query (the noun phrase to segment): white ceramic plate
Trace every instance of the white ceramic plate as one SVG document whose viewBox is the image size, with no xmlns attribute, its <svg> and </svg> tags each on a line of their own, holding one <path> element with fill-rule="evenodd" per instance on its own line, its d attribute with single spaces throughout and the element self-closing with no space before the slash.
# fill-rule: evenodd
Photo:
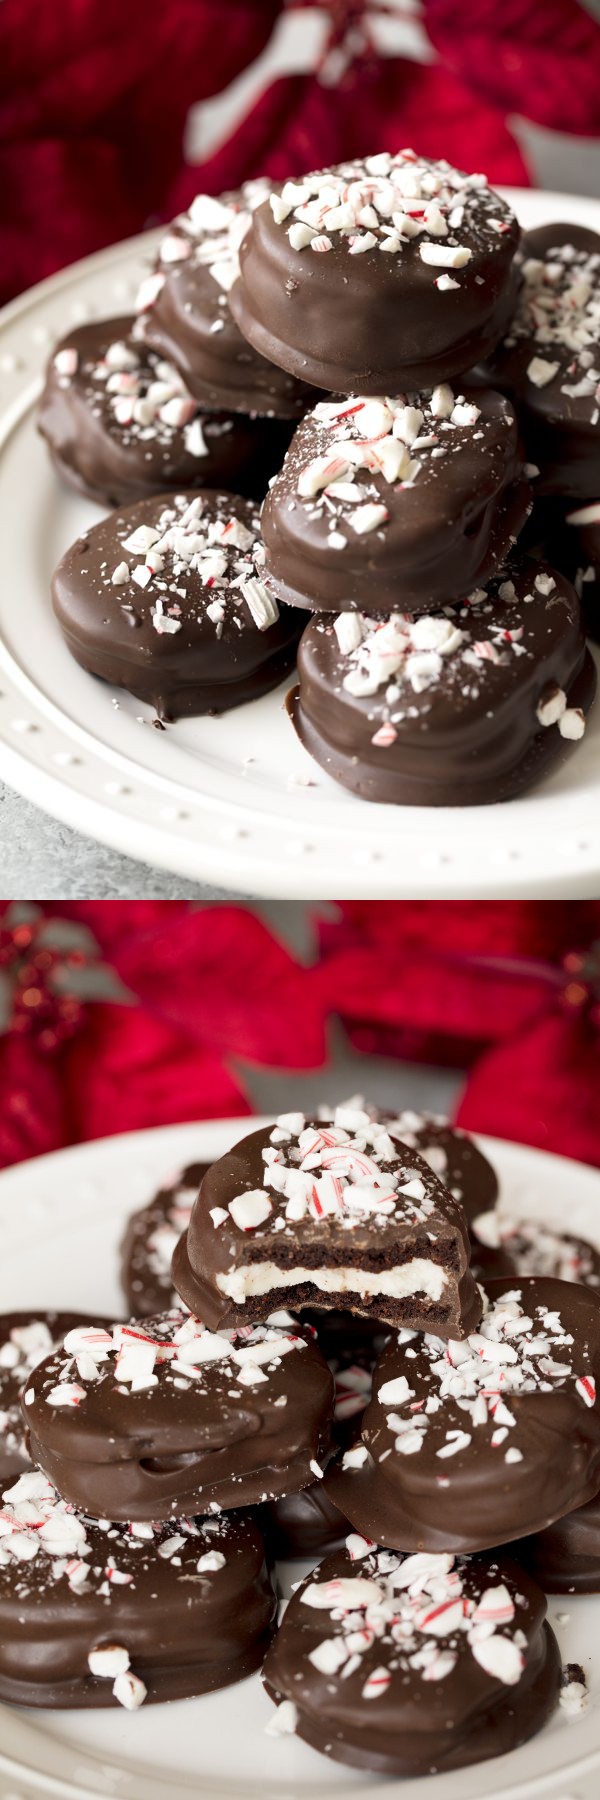
<svg viewBox="0 0 600 1800">
<path fill-rule="evenodd" d="M 70 657 L 50 611 L 49 582 L 54 565 L 71 540 L 101 516 L 101 510 L 60 486 L 35 427 L 34 409 L 48 348 L 69 326 L 86 318 L 126 311 L 158 236 L 155 232 L 91 257 L 23 296 L 0 317 L 0 534 L 3 576 L 0 597 L 0 776 L 56 816 L 118 849 L 183 875 L 252 894 L 294 898 L 383 897 L 595 896 L 600 882 L 600 705 L 576 755 L 529 796 L 505 805 L 472 809 L 408 809 L 362 803 L 333 782 L 304 752 L 282 710 L 283 689 L 219 718 L 182 721 L 164 733 L 151 729 L 151 709 L 85 674 Z M 600 207 L 590 200 L 523 190 L 506 190 L 524 226 L 562 217 L 600 227 Z"/>
<path fill-rule="evenodd" d="M 217 1694 L 130 1714 L 120 1711 L 44 1712 L 0 1707 L 0 1800 L 36 1800 L 45 1793 L 66 1800 L 113 1796 L 118 1800 L 274 1800 L 466 1800 L 479 1800 L 484 1791 L 490 1800 L 597 1800 L 600 1778 L 600 1597 L 551 1601 L 549 1607 L 564 1659 L 583 1663 L 591 1682 L 591 1701 L 586 1711 L 571 1721 L 560 1710 L 542 1733 L 519 1751 L 480 1767 L 418 1781 L 388 1781 L 345 1770 L 294 1738 L 266 1738 L 264 1728 L 274 1712 L 257 1676 Z M 117 1249 L 128 1214 L 150 1196 L 161 1179 L 191 1159 L 212 1159 L 224 1152 L 248 1126 L 248 1120 L 179 1126 L 106 1139 L 24 1164 L 0 1176 L 0 1309 L 34 1305 L 121 1312 Z M 501 1178 L 501 1200 L 521 1216 L 538 1215 L 586 1236 L 600 1247 L 599 1175 L 589 1168 L 499 1141 L 483 1140 Z"/>
</svg>

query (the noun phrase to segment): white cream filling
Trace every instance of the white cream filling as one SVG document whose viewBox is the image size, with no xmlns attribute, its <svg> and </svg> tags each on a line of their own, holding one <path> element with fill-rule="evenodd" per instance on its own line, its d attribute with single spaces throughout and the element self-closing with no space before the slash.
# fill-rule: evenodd
<svg viewBox="0 0 600 1800">
<path fill-rule="evenodd" d="M 239 1305 L 248 1297 L 261 1295 L 273 1288 L 291 1288 L 307 1283 L 326 1293 L 357 1293 L 362 1297 L 380 1295 L 395 1299 L 422 1293 L 435 1302 L 439 1300 L 448 1281 L 444 1268 L 418 1256 L 399 1266 L 379 1273 L 354 1267 L 280 1269 L 274 1262 L 267 1261 L 241 1266 L 229 1274 L 218 1274 L 215 1279 L 219 1290 Z"/>
</svg>

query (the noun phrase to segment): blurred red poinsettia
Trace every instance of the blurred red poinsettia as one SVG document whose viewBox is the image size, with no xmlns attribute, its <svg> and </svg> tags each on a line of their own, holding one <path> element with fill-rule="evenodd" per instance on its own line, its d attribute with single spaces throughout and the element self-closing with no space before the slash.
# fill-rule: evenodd
<svg viewBox="0 0 600 1800">
<path fill-rule="evenodd" d="M 318 1066 L 325 1056 L 324 1018 L 317 972 L 294 957 L 254 913 L 242 907 L 199 907 L 173 902 L 84 902 L 41 907 L 4 904 L 0 913 L 0 999 L 4 1008 L 0 1041 L 0 1165 L 90 1137 L 180 1120 L 249 1112 L 249 1100 L 234 1065 L 236 1060 L 294 1068 Z"/>
<path fill-rule="evenodd" d="M 593 135 L 599 128 L 597 67 L 600 26 L 577 0 L 508 0 L 501 9 L 491 0 L 469 8 L 454 0 L 424 0 L 417 27 L 421 32 L 421 58 L 384 53 L 378 22 L 388 26 L 400 9 L 388 0 L 325 0 L 320 9 L 327 27 L 322 51 L 306 74 L 251 78 L 246 99 L 241 91 L 235 127 L 220 150 L 192 166 L 185 157 L 189 109 L 224 92 L 259 59 L 286 15 L 301 10 L 308 0 L 221 0 L 131 0 L 65 0 L 53 9 L 40 0 L 4 0 L 0 12 L 0 284 L 4 299 L 75 259 L 170 216 L 203 186 L 213 192 L 265 171 L 276 177 L 381 148 L 398 149 L 411 141 L 418 150 L 484 170 L 496 182 L 526 182 L 529 174 L 512 125 L 518 115 L 558 131 Z"/>
<path fill-rule="evenodd" d="M 352 1041 L 362 1051 L 465 1065 L 490 1043 L 510 1037 L 536 1012 L 549 980 L 554 988 L 553 967 L 570 951 L 586 946 L 600 930 L 600 903 L 520 902 L 358 902 L 341 903 L 339 920 L 320 922 L 319 932 L 327 996 L 336 1002 Z"/>
<path fill-rule="evenodd" d="M 465 1066 L 469 1069 L 456 1120 L 466 1128 L 525 1142 L 600 1165 L 600 902 L 381 903 L 343 903 L 337 920 L 320 922 L 320 936 L 324 965 L 325 1001 L 336 1006 L 356 1047 L 365 1052 Z"/>
</svg>

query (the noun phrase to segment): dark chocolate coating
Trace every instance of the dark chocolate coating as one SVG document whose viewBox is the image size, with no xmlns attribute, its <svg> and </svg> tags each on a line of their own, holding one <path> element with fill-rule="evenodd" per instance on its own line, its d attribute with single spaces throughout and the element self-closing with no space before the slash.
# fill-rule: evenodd
<svg viewBox="0 0 600 1800">
<path fill-rule="evenodd" d="M 288 711 L 303 745 L 330 776 L 364 799 L 400 805 L 465 806 L 509 800 L 531 787 L 569 754 L 573 746 L 556 723 L 543 727 L 537 717 L 537 706 L 558 687 L 565 694 L 567 708 L 587 714 L 596 690 L 595 669 L 585 645 L 580 606 L 570 582 L 556 571 L 514 559 L 487 587 L 485 598 L 435 614 L 452 622 L 465 635 L 457 650 L 443 656 L 438 674 L 418 692 L 408 674 L 392 677 L 391 700 L 384 679 L 375 693 L 351 693 L 343 683 L 357 663 L 340 649 L 334 626 L 314 618 L 302 637 L 298 654 L 299 685 L 288 697 Z M 510 602 L 499 599 L 499 590 L 510 579 L 516 592 Z M 555 585 L 547 595 L 536 589 L 536 580 L 549 575 Z"/>
<path fill-rule="evenodd" d="M 353 1560 L 347 1549 L 331 1556 L 310 1574 L 293 1596 L 266 1659 L 263 1678 L 271 1699 L 291 1701 L 297 1708 L 297 1735 L 338 1762 L 379 1774 L 420 1775 L 457 1769 L 514 1750 L 539 1730 L 558 1703 L 561 1661 L 555 1636 L 545 1620 L 545 1598 L 533 1580 L 504 1555 L 457 1561 L 449 1573 L 415 1569 L 414 1590 L 394 1587 L 395 1564 L 402 1579 L 402 1561 L 375 1549 Z M 503 1603 L 506 1618 L 480 1647 L 488 1667 L 477 1660 L 469 1622 L 478 1605 Z M 362 1583 L 363 1603 L 347 1598 L 336 1608 L 333 1589 L 330 1608 L 315 1609 L 302 1598 L 309 1589 L 339 1580 Z M 326 1641 L 339 1653 L 339 1667 L 323 1671 L 310 1660 Z M 441 1612 L 458 1593 L 464 1609 L 461 1622 L 438 1629 Z M 378 1624 L 377 1635 L 367 1627 L 367 1647 L 357 1648 L 370 1613 L 366 1604 L 369 1586 L 373 1589 L 373 1612 Z M 496 1638 L 498 1669 L 491 1666 L 490 1648 Z M 344 1622 L 352 1608 L 350 1631 Z"/>
<path fill-rule="evenodd" d="M 199 1162 L 188 1165 L 170 1182 L 163 1185 L 149 1203 L 134 1213 L 129 1220 L 121 1246 L 121 1280 L 131 1314 L 139 1318 L 153 1315 L 176 1303 L 170 1269 L 171 1259 L 175 1243 L 189 1221 L 189 1215 L 201 1181 L 209 1165 Z"/>
<path fill-rule="evenodd" d="M 475 1216 L 495 1208 L 498 1197 L 498 1180 L 495 1170 L 474 1139 L 444 1118 L 410 1109 L 401 1111 L 393 1117 L 385 1115 L 404 1143 L 414 1146 L 463 1208 L 470 1226 Z"/>
<path fill-rule="evenodd" d="M 47 1355 L 52 1346 L 61 1342 L 65 1334 L 75 1326 L 91 1324 L 90 1314 L 32 1310 L 22 1310 L 0 1315 L 0 1482 L 7 1482 L 29 1466 L 20 1401 L 21 1391 L 36 1363 Z"/>
<path fill-rule="evenodd" d="M 258 538 L 258 514 L 251 502 L 228 494 L 208 492 L 148 499 L 103 519 L 70 547 L 56 569 L 52 584 L 53 607 L 70 652 L 87 671 L 153 705 L 160 718 L 171 719 L 210 712 L 221 713 L 272 690 L 293 667 L 299 630 L 296 614 L 284 607 L 267 629 L 259 629 L 236 581 L 241 568 L 251 580 L 258 574 L 253 558 Z M 228 564 L 223 581 L 208 587 L 197 569 L 180 563 L 169 549 L 162 572 L 142 590 L 131 574 L 131 564 L 144 565 L 144 554 L 131 553 L 128 578 L 115 587 L 111 574 L 129 555 L 122 545 L 136 529 L 148 525 L 162 533 L 178 523 L 195 500 L 201 508 L 197 529 L 206 536 L 213 525 L 234 519 L 252 533 L 254 541 L 248 553 L 228 552 Z M 157 602 L 180 624 L 176 632 L 156 628 Z M 206 609 L 217 601 L 223 603 L 223 620 L 216 624 Z"/>
<path fill-rule="evenodd" d="M 511 1219 L 508 1214 L 493 1214 L 489 1221 L 474 1219 L 471 1228 L 472 1262 L 488 1268 L 490 1274 L 503 1273 L 502 1260 L 506 1260 L 507 1272 L 519 1276 L 552 1277 L 600 1290 L 600 1253 L 586 1240 L 558 1230 L 539 1219 Z"/>
<path fill-rule="evenodd" d="M 343 1545 L 349 1529 L 348 1522 L 331 1500 L 322 1480 L 316 1479 L 309 1487 L 296 1494 L 284 1495 L 263 1508 L 262 1523 L 270 1549 L 277 1558 L 317 1558 Z M 353 1441 L 371 1392 L 371 1373 L 375 1357 L 367 1348 L 354 1346 L 344 1354 L 338 1345 L 339 1355 L 329 1361 L 335 1383 L 335 1398 L 332 1425 L 332 1438 L 335 1445 L 345 1447 Z M 348 1313 L 351 1327 L 358 1322 Z M 328 1314 L 314 1315 L 327 1321 Z"/>
<path fill-rule="evenodd" d="M 304 498 L 299 488 L 309 468 L 324 456 L 345 460 L 343 431 L 351 432 L 350 454 L 360 441 L 354 418 L 361 399 L 348 398 L 346 422 L 332 425 L 320 404 L 296 430 L 282 467 L 267 495 L 261 519 L 268 572 L 281 599 L 311 611 L 428 612 L 434 605 L 460 600 L 493 575 L 513 549 L 530 506 L 530 488 L 524 476 L 514 405 L 492 389 L 462 391 L 459 403 L 478 409 L 475 423 L 461 425 L 446 417 L 437 424 L 430 414 L 431 394 L 410 393 L 408 403 L 423 414 L 428 444 L 421 450 L 418 437 L 410 446 L 411 461 L 420 467 L 413 480 L 387 479 L 383 473 L 359 466 L 334 479 L 343 487 L 354 473 L 353 488 L 361 505 L 385 506 L 388 516 L 382 524 L 361 534 L 352 527 L 359 509 L 329 488 Z M 382 441 L 387 449 L 395 435 L 389 430 Z"/>
<path fill-rule="evenodd" d="M 519 549 L 534 559 L 547 562 L 566 576 L 575 588 L 581 603 L 585 627 L 589 637 L 600 643 L 600 501 L 577 501 L 542 496 L 534 505 L 519 542 Z"/>
<path fill-rule="evenodd" d="M 251 1230 L 239 1226 L 227 1208 L 237 1197 L 263 1190 L 267 1166 L 262 1156 L 272 1148 L 269 1126 L 245 1138 L 206 1172 L 187 1232 L 181 1238 L 173 1258 L 173 1279 L 178 1294 L 214 1328 L 254 1322 L 281 1306 L 345 1309 L 392 1325 L 407 1324 L 427 1330 L 427 1321 L 444 1335 L 463 1335 L 480 1315 L 480 1299 L 468 1266 L 469 1247 L 466 1223 L 462 1210 L 417 1153 L 394 1141 L 393 1172 L 398 1183 L 416 1178 L 422 1190 L 424 1205 L 398 1192 L 398 1204 L 391 1218 L 383 1213 L 351 1214 L 344 1211 L 319 1217 L 309 1210 L 297 1221 L 284 1214 L 285 1199 L 271 1188 L 273 1203 L 266 1221 Z M 424 1287 L 396 1299 L 379 1292 L 350 1287 L 324 1291 L 311 1280 L 277 1285 L 277 1275 L 298 1268 L 317 1272 L 336 1267 L 368 1271 L 377 1277 L 414 1259 L 433 1265 L 432 1276 L 442 1267 L 445 1274 L 438 1297 L 428 1297 Z M 274 1262 L 276 1283 L 265 1291 L 234 1300 L 220 1284 L 243 1269 Z M 285 1147 L 289 1167 L 299 1168 L 303 1153 L 288 1141 Z M 307 1120 L 306 1127 L 320 1134 L 331 1131 L 318 1121 Z M 309 1157 L 311 1184 L 321 1165 L 318 1157 Z M 213 1222 L 214 1207 L 227 1214 Z"/>
<path fill-rule="evenodd" d="M 587 631 L 591 638 L 600 644 L 600 502 L 595 501 L 596 519 L 577 519 L 582 510 L 579 506 L 570 507 L 566 515 L 565 528 L 569 558 L 574 564 L 574 584 L 580 597 Z"/>
<path fill-rule="evenodd" d="M 407 168 L 421 171 L 425 182 L 438 185 L 442 210 L 446 208 L 445 192 L 465 208 L 460 228 L 447 227 L 444 242 L 470 250 L 467 266 L 447 269 L 425 263 L 419 250 L 432 237 L 429 231 L 405 239 L 395 253 L 381 253 L 382 229 L 400 205 L 398 192 L 374 225 L 374 241 L 360 254 L 352 253 L 350 237 L 323 224 L 328 253 L 314 255 L 310 244 L 295 250 L 288 235 L 296 220 L 293 208 L 282 223 L 276 223 L 269 199 L 258 206 L 240 249 L 240 276 L 229 295 L 233 317 L 254 349 L 298 378 L 332 391 L 378 394 L 447 380 L 473 366 L 501 336 L 512 302 L 512 263 L 520 235 L 518 223 L 505 202 L 488 187 L 459 187 L 467 179 L 450 170 L 450 187 L 445 187 L 448 165 L 401 155 L 342 164 L 321 174 L 339 184 L 339 199 L 349 183 L 364 183 L 364 201 L 378 202 L 379 179 L 368 166 L 379 161 L 383 180 L 403 179 Z M 445 292 L 437 283 L 444 274 L 451 287 Z"/>
<path fill-rule="evenodd" d="M 156 1520 L 251 1505 L 311 1483 L 311 1465 L 328 1446 L 333 1397 L 333 1378 L 314 1341 L 295 1328 L 292 1333 L 261 1328 L 254 1342 L 261 1372 L 251 1383 L 244 1380 L 246 1364 L 226 1355 L 188 1368 L 188 1362 L 157 1361 L 156 1384 L 131 1389 L 119 1380 L 114 1350 L 100 1366 L 100 1379 L 86 1381 L 67 1352 L 47 1358 L 33 1374 L 23 1406 L 32 1456 L 65 1498 L 95 1517 Z M 122 1329 L 127 1331 L 172 1347 L 181 1327 L 196 1325 L 180 1313 L 170 1313 Z M 50 1398 L 59 1385 L 74 1382 L 85 1389 L 77 1404 L 59 1404 Z M 244 1334 L 233 1348 L 251 1351 Z M 272 1348 L 270 1361 L 263 1359 L 265 1340 Z"/>
<path fill-rule="evenodd" d="M 587 227 L 563 222 L 541 226 L 524 235 L 519 261 L 526 265 L 531 258 L 551 267 L 559 261 L 562 247 L 572 247 L 577 256 L 568 259 L 555 287 L 523 281 L 513 320 L 504 338 L 488 361 L 489 378 L 516 398 L 529 459 L 540 469 L 535 491 L 548 495 L 596 498 L 598 490 L 598 459 L 599 449 L 597 384 L 592 371 L 599 366 L 600 348 L 596 323 L 583 324 L 583 338 L 573 308 L 564 313 L 567 329 L 574 327 L 580 344 L 567 343 L 561 333 L 560 299 L 589 257 L 596 258 L 590 269 L 592 305 L 600 294 L 600 235 Z M 534 357 L 558 366 L 551 378 L 538 387 L 527 373 Z M 543 301 L 554 293 L 559 301 L 559 314 L 540 314 L 540 291 Z M 588 391 L 575 393 L 565 391 L 583 385 Z M 542 334 L 537 327 L 542 317 Z"/>
<path fill-rule="evenodd" d="M 600 1593 L 600 1493 L 581 1507 L 565 1515 L 541 1532 L 533 1535 L 514 1547 L 516 1553 L 543 1589 L 548 1593 L 571 1594 Z"/>
<path fill-rule="evenodd" d="M 65 1568 L 56 1576 L 56 1557 L 64 1555 L 58 1544 L 48 1551 L 42 1542 L 32 1562 L 15 1560 L 6 1549 L 11 1539 L 3 1535 L 0 1548 L 0 1700 L 30 1707 L 72 1708 L 117 1705 L 112 1679 L 91 1674 L 87 1656 L 98 1647 L 117 1645 L 129 1652 L 131 1670 L 146 1686 L 145 1704 L 189 1697 L 229 1685 L 259 1668 L 274 1625 L 276 1602 L 265 1564 L 263 1542 L 254 1520 L 242 1512 L 216 1520 L 182 1520 L 173 1525 L 147 1526 L 143 1538 L 128 1526 L 101 1525 L 80 1514 L 75 1521 L 86 1536 L 72 1551 L 89 1566 L 89 1576 L 81 1586 L 70 1582 Z M 212 1552 L 225 1557 L 224 1565 L 198 1573 L 199 1560 Z M 164 1547 L 177 1536 L 173 1557 L 165 1555 Z M 67 1530 L 72 1529 L 72 1509 L 67 1509 Z M 43 1501 L 38 1517 L 51 1511 Z"/>
<path fill-rule="evenodd" d="M 298 419 L 314 399 L 313 390 L 284 372 L 251 347 L 242 335 L 229 309 L 228 295 L 210 271 L 213 245 L 216 266 L 227 235 L 227 224 L 213 232 L 194 225 L 194 205 L 188 214 L 179 215 L 167 233 L 168 247 L 180 246 L 180 260 L 171 261 L 164 255 L 165 239 L 159 249 L 156 268 L 165 278 L 152 304 L 139 315 L 138 330 L 146 342 L 178 367 L 190 391 L 203 405 L 275 419 Z M 265 179 L 221 196 L 218 204 L 231 214 L 231 224 L 245 212 L 250 219 L 250 207 L 270 189 Z"/>
<path fill-rule="evenodd" d="M 277 1559 L 314 1560 L 343 1547 L 350 1527 L 349 1522 L 333 1503 L 322 1481 L 313 1481 L 310 1486 L 296 1493 L 283 1496 L 271 1502 L 261 1511 L 260 1522 L 270 1554 Z"/>
<path fill-rule="evenodd" d="M 565 1334 L 572 1334 L 573 1343 L 558 1344 L 558 1333 L 549 1332 L 550 1346 L 545 1352 L 533 1351 L 528 1363 L 540 1370 L 540 1356 L 566 1365 L 567 1377 L 552 1379 L 521 1370 L 521 1377 L 532 1384 L 513 1392 L 503 1374 L 505 1359 L 482 1362 L 481 1335 L 468 1347 L 483 1368 L 476 1385 L 466 1386 L 460 1358 L 444 1367 L 444 1383 L 455 1386 L 442 1394 L 436 1361 L 442 1370 L 444 1350 L 433 1340 L 390 1341 L 374 1371 L 372 1400 L 361 1421 L 363 1459 L 355 1466 L 333 1466 L 325 1481 L 332 1499 L 364 1535 L 405 1551 L 475 1552 L 537 1532 L 593 1496 L 600 1485 L 600 1399 L 595 1398 L 594 1382 L 600 1395 L 600 1299 L 588 1289 L 553 1279 L 507 1277 L 487 1282 L 487 1294 L 491 1303 L 511 1294 L 521 1296 L 523 1310 L 533 1321 L 534 1333 L 500 1337 L 499 1350 L 515 1349 L 527 1358 L 530 1339 L 544 1335 L 540 1307 L 558 1315 Z M 479 1423 L 464 1404 L 463 1392 L 473 1406 L 485 1384 L 490 1400 L 486 1417 Z M 380 1399 L 381 1391 L 404 1376 L 408 1384 L 404 1400 Z M 406 1437 L 408 1419 L 413 1435 L 410 1454 L 397 1448 Z M 590 1404 L 575 1382 L 591 1379 Z M 459 1448 L 450 1448 L 453 1433 Z M 413 1448 L 415 1432 L 422 1439 Z"/>
<path fill-rule="evenodd" d="M 149 411 L 148 390 L 156 383 L 164 384 L 164 404 L 171 396 L 189 400 L 176 369 L 167 370 L 158 353 L 131 337 L 132 317 L 122 317 L 82 325 L 64 336 L 50 359 L 37 422 L 60 473 L 75 488 L 100 504 L 112 507 L 132 503 L 151 495 L 205 488 L 224 488 L 261 499 L 272 476 L 278 471 L 290 438 L 290 429 L 274 421 L 245 418 L 242 414 L 196 409 L 187 421 L 187 428 L 196 420 L 201 430 L 206 453 L 194 456 L 186 444 L 186 425 L 167 424 L 157 416 L 120 424 L 113 407 L 118 396 L 107 387 L 106 351 L 117 344 L 131 357 L 137 357 L 135 400 Z M 79 360 L 73 376 L 61 373 L 54 358 L 65 350 L 74 350 Z"/>
</svg>

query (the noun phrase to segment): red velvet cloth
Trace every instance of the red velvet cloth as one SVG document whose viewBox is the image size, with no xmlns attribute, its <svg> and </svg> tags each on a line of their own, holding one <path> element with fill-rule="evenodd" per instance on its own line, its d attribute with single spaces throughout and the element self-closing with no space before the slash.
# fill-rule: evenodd
<svg viewBox="0 0 600 1800">
<path fill-rule="evenodd" d="M 280 176 L 356 153 L 413 143 L 418 150 L 445 155 L 500 182 L 527 180 L 527 171 L 511 126 L 511 115 L 520 114 L 560 130 L 592 133 L 598 129 L 598 23 L 572 0 L 509 0 L 500 8 L 491 0 L 467 9 L 454 0 L 426 0 L 422 21 L 438 60 L 423 65 L 404 58 L 377 58 L 369 15 L 386 9 L 386 0 L 331 0 L 331 44 L 345 47 L 338 82 L 325 86 L 321 73 L 278 79 L 266 88 L 230 141 L 204 164 L 185 166 L 184 139 L 189 107 L 226 89 L 267 46 L 285 0 L 128 0 L 63 0 L 54 8 L 42 0 L 4 0 L 0 8 L 0 298 L 6 298 L 68 262 L 170 216 L 202 186 L 212 191 L 262 172 Z"/>
</svg>

